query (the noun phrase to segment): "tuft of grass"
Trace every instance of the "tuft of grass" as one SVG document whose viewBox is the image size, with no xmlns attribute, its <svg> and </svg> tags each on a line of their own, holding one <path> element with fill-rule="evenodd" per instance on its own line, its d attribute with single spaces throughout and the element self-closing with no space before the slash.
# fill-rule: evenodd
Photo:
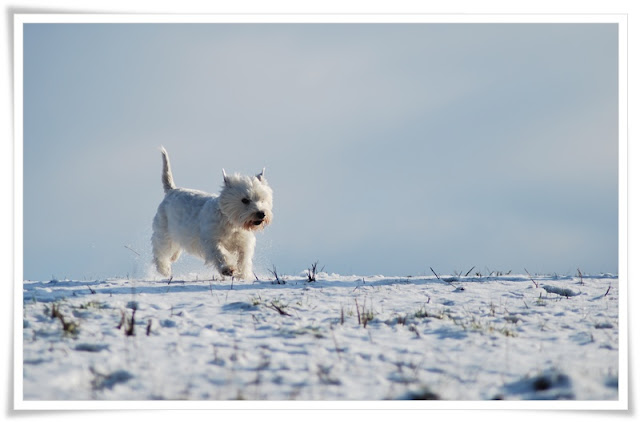
<svg viewBox="0 0 640 422">
<path fill-rule="evenodd" d="M 287 316 L 292 316 L 291 314 L 285 311 L 286 307 L 287 306 L 281 303 L 276 299 L 276 300 L 271 301 L 270 305 L 267 305 L 267 307 L 276 310 L 280 315 Z"/>
<path fill-rule="evenodd" d="M 517 337 L 517 333 L 511 328 L 505 325 L 505 326 L 501 328 L 498 332 L 506 337 Z"/>
<path fill-rule="evenodd" d="M 63 330 L 66 334 L 75 335 L 79 332 L 79 326 L 76 322 L 72 321 L 65 320 L 65 318 L 59 309 L 59 305 L 53 304 L 51 311 L 51 319 L 55 318 L 59 319 L 62 324 Z"/>
<path fill-rule="evenodd" d="M 271 270 L 268 271 L 273 275 L 275 280 L 271 283 L 274 284 L 286 284 L 286 281 L 278 274 L 276 266 L 274 265 Z"/>
<path fill-rule="evenodd" d="M 375 316 L 372 310 L 366 310 L 366 312 L 363 308 L 363 327 L 366 328 L 368 322 L 373 320 Z"/>
<path fill-rule="evenodd" d="M 547 304 L 544 300 L 542 296 L 542 293 L 540 293 L 539 297 L 536 299 L 535 304 L 538 306 L 546 306 Z"/>
<path fill-rule="evenodd" d="M 99 301 L 93 300 L 79 306 L 79 309 L 85 309 L 83 310 L 94 309 L 99 309 L 97 310 L 109 308 L 109 306 L 105 303 Z"/>
<path fill-rule="evenodd" d="M 121 312 L 121 319 L 117 327 L 119 331 L 123 326 L 125 329 L 125 336 L 135 336 L 135 315 L 137 308 L 134 301 L 134 305 L 130 308 L 132 308 L 132 313 L 131 318 L 127 318 L 127 314 L 123 309 Z M 150 329 L 150 325 L 149 323 L 148 329 Z"/>
<path fill-rule="evenodd" d="M 425 306 L 423 306 L 413 314 L 414 317 L 419 319 L 426 318 L 430 317 L 431 316 L 427 311 Z"/>
<path fill-rule="evenodd" d="M 280 331 L 284 336 L 289 337 L 295 337 L 305 335 L 309 335 L 317 339 L 327 338 L 325 334 L 321 328 L 317 326 L 313 326 L 309 325 L 310 326 L 301 327 L 293 329 L 281 329 Z"/>
<path fill-rule="evenodd" d="M 375 315 L 372 309 L 366 309 L 366 302 L 363 304 L 361 313 L 360 308 L 356 297 L 355 301 L 356 303 L 356 308 L 358 319 L 358 324 L 363 326 L 365 329 L 368 323 L 368 322 L 373 320 L 375 316 Z"/>
<path fill-rule="evenodd" d="M 307 276 L 308 282 L 315 282 L 318 271 L 317 268 L 319 261 L 317 261 L 313 263 L 309 269 L 307 269 Z M 320 270 L 320 272 L 324 270 L 324 265 Z"/>
<path fill-rule="evenodd" d="M 417 339 L 421 338 L 421 336 L 417 327 L 413 324 L 410 324 L 408 328 L 410 332 L 413 332 L 416 336 Z"/>
<path fill-rule="evenodd" d="M 398 315 L 396 318 L 396 323 L 401 324 L 399 325 L 405 326 L 407 323 L 409 317 L 405 314 L 406 315 Z"/>
</svg>

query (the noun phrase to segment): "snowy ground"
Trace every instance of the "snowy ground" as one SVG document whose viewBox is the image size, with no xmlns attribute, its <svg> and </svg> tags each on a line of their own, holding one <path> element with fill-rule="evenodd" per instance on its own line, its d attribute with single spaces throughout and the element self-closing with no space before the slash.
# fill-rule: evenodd
<svg viewBox="0 0 640 422">
<path fill-rule="evenodd" d="M 619 293 L 617 277 L 609 275 L 577 277 L 510 275 L 439 277 L 361 277 L 319 273 L 316 282 L 308 282 L 305 275 L 284 277 L 285 284 L 276 284 L 272 278 L 256 282 L 173 280 L 170 284 L 160 281 L 128 280 L 23 282 L 23 400 L 352 400 L 421 399 L 462 400 L 525 399 L 582 400 L 618 400 L 618 307 Z"/>
</svg>

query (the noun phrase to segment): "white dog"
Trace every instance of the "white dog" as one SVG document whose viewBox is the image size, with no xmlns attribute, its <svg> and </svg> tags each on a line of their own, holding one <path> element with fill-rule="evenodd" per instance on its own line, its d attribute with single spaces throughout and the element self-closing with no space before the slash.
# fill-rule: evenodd
<svg viewBox="0 0 640 422">
<path fill-rule="evenodd" d="M 177 188 L 174 183 L 166 150 L 161 148 L 163 163 L 162 181 L 165 194 L 164 200 L 160 204 L 153 221 L 153 230 L 152 241 L 154 260 L 158 272 L 167 277 L 171 277 L 171 264 L 177 260 L 183 250 L 193 255 L 203 258 L 206 265 L 214 265 L 222 275 L 246 280 L 250 279 L 252 272 L 252 262 L 256 241 L 253 232 L 263 228 L 272 221 L 272 189 L 268 186 L 264 174 L 264 168 L 258 176 L 227 175 L 223 169 L 224 186 L 219 196 L 191 189 Z"/>
</svg>

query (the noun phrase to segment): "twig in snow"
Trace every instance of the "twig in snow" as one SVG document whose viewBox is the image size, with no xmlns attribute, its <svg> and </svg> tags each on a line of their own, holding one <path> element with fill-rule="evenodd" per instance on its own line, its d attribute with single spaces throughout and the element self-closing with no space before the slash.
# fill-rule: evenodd
<svg viewBox="0 0 640 422">
<path fill-rule="evenodd" d="M 578 270 L 578 274 L 580 278 L 580 284 L 583 285 L 584 285 L 583 276 L 580 269 L 578 267 L 577 272 Z"/>
<path fill-rule="evenodd" d="M 275 302 L 271 302 L 270 306 L 266 306 L 275 310 L 281 314 L 282 315 L 290 316 L 292 315 L 288 313 L 282 309 L 283 308 L 275 304 Z"/>
<path fill-rule="evenodd" d="M 274 276 L 275 280 L 275 283 L 273 284 L 286 284 L 286 282 L 282 279 L 280 277 L 277 272 L 277 267 L 276 269 L 275 264 L 272 269 L 268 271 Z"/>
<path fill-rule="evenodd" d="M 117 324 L 117 329 L 120 330 L 124 324 L 126 319 L 125 312 L 123 311 L 121 311 L 121 319 L 118 325 Z"/>
<path fill-rule="evenodd" d="M 532 277 L 526 269 L 525 267 L 525 271 L 529 276 L 531 280 L 534 284 L 537 289 L 539 286 L 538 284 Z"/>
<path fill-rule="evenodd" d="M 465 275 L 465 277 L 467 277 L 475 267 L 474 265 Z"/>
<path fill-rule="evenodd" d="M 131 251 L 137 255 L 140 256 L 142 255 L 130 247 L 126 245 L 124 245 L 125 248 Z"/>
<path fill-rule="evenodd" d="M 437 279 L 445 282 L 451 286 L 457 288 L 458 288 L 453 282 L 451 279 L 444 279 L 440 277 L 439 276 L 433 269 L 431 266 L 430 268 L 433 273 L 437 278 Z M 457 277 L 452 280 L 458 281 Z"/>
<path fill-rule="evenodd" d="M 135 314 L 137 309 L 138 308 L 134 306 L 132 311 L 132 315 L 130 320 L 126 321 L 127 327 L 125 331 L 125 335 L 128 336 L 134 336 L 135 334 L 134 330 L 135 324 Z"/>
</svg>

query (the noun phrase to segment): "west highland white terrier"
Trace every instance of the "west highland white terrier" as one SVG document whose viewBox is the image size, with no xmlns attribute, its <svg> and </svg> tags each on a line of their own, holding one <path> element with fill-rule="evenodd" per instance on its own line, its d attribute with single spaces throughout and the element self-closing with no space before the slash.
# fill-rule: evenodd
<svg viewBox="0 0 640 422">
<path fill-rule="evenodd" d="M 272 221 L 272 190 L 267 183 L 263 169 L 261 173 L 252 177 L 238 174 L 228 175 L 222 169 L 224 184 L 219 196 L 191 189 L 177 188 L 174 183 L 167 152 L 162 146 L 161 150 L 163 161 L 162 181 L 165 197 L 158 207 L 153 223 L 152 245 L 155 265 L 158 272 L 167 277 L 171 277 L 171 264 L 177 260 L 183 250 L 204 260 L 206 265 L 214 265 L 221 275 L 239 279 L 250 280 L 252 273 L 252 262 L 256 241 L 254 232 L 263 228 Z"/>
</svg>

